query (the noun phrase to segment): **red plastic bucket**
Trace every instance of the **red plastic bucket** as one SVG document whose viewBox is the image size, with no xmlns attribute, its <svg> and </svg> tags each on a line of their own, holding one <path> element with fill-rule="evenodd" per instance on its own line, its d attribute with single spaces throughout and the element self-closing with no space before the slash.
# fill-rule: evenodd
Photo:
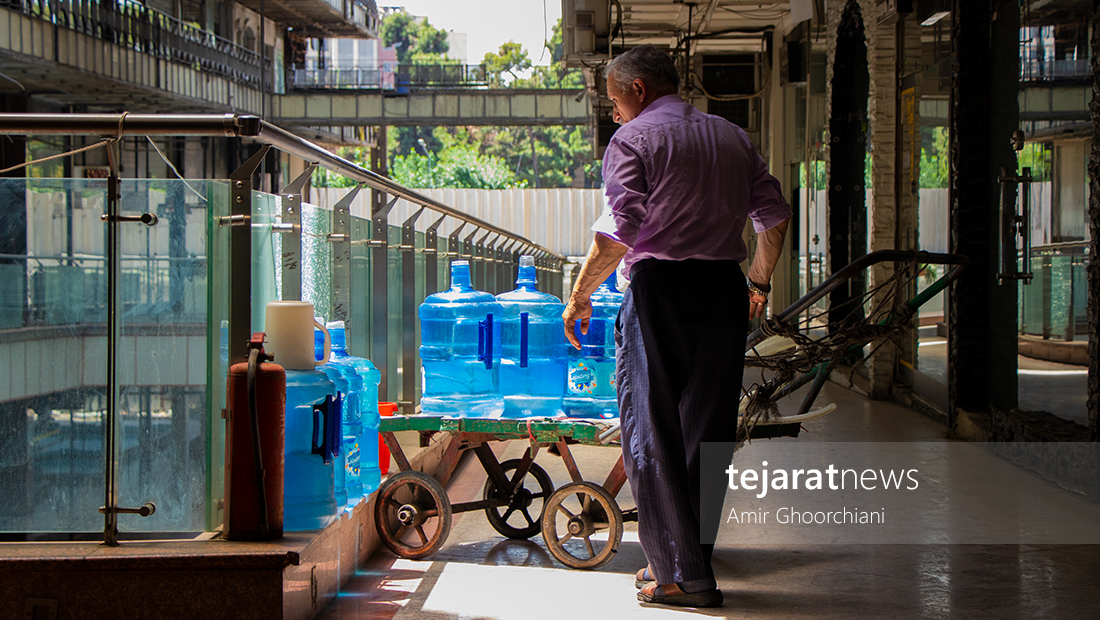
<svg viewBox="0 0 1100 620">
<path fill-rule="evenodd" d="M 379 467 L 381 475 L 386 475 L 389 470 L 391 459 L 390 452 L 382 436 L 379 435 Z M 399 407 L 396 403 L 388 402 L 379 402 L 379 413 L 381 417 L 389 417 L 394 415 Z"/>
</svg>

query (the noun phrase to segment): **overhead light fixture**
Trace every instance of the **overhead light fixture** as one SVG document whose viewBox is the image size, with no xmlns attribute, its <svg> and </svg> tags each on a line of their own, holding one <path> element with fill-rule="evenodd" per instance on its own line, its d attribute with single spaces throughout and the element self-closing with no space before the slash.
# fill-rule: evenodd
<svg viewBox="0 0 1100 620">
<path fill-rule="evenodd" d="M 931 26 L 950 14 L 950 11 L 940 11 L 933 14 L 922 22 L 921 26 Z"/>
</svg>

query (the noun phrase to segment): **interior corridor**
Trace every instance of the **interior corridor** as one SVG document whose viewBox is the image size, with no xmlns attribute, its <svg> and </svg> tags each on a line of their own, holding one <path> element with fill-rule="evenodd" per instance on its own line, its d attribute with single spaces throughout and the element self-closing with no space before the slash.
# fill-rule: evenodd
<svg viewBox="0 0 1100 620">
<path fill-rule="evenodd" d="M 718 545 L 713 562 L 726 603 L 719 609 L 691 610 L 642 606 L 635 598 L 633 573 L 646 564 L 637 539 L 637 523 L 628 523 L 616 558 L 596 571 L 571 570 L 556 562 L 543 547 L 540 534 L 529 541 L 510 541 L 491 529 L 482 512 L 456 514 L 445 547 L 428 561 L 402 560 L 383 548 L 349 583 L 321 617 L 325 620 L 374 619 L 588 619 L 720 617 L 725 618 L 1002 618 L 1095 618 L 1100 604 L 1100 545 L 829 544 L 811 545 L 770 544 Z M 773 442 L 942 442 L 943 424 L 891 403 L 869 400 L 829 382 L 818 399 L 818 405 L 835 401 L 839 408 L 827 417 L 806 423 L 800 438 L 755 441 L 735 456 L 735 464 L 752 450 L 764 455 Z M 998 459 L 998 472 L 1040 506 L 1059 505 L 1096 524 L 1100 506 L 1058 488 L 1031 473 Z M 479 499 L 486 476 L 476 459 L 466 459 L 448 489 L 452 502 Z M 620 453 L 617 447 L 600 448 L 577 446 L 574 452 L 584 479 L 601 481 Z M 964 485 L 954 480 L 945 488 L 947 504 L 982 491 L 981 478 Z M 537 460 L 559 486 L 569 478 L 559 459 L 541 452 Z M 500 458 L 519 457 L 527 444 L 512 441 Z M 624 510 L 634 505 L 626 488 L 616 498 Z"/>
</svg>

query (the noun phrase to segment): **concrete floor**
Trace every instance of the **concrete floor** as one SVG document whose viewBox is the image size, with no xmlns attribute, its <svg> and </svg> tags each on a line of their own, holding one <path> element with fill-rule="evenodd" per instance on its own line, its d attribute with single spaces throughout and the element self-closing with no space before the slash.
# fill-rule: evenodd
<svg viewBox="0 0 1100 620">
<path fill-rule="evenodd" d="M 641 606 L 636 600 L 632 574 L 646 563 L 637 540 L 636 523 L 628 523 L 617 557 L 596 571 L 571 570 L 558 563 L 545 551 L 540 535 L 529 541 L 509 541 L 490 528 L 482 512 L 456 515 L 445 547 L 428 561 L 403 561 L 383 549 L 347 585 L 343 594 L 320 616 L 325 620 L 376 619 L 561 619 L 577 620 L 635 618 L 660 620 L 701 616 L 728 618 L 1044 618 L 1097 618 L 1100 607 L 1100 545 L 907 545 L 889 544 L 821 545 L 760 544 L 717 547 L 714 564 L 725 599 L 724 608 L 709 610 L 688 610 Z M 825 418 L 807 423 L 802 438 L 775 441 L 798 442 L 841 441 L 917 441 L 942 439 L 943 429 L 937 422 L 889 403 L 868 401 L 830 383 L 817 402 L 838 402 L 839 410 Z M 485 474 L 476 460 L 467 459 L 448 488 L 452 502 L 480 499 Z M 617 448 L 581 448 L 574 452 L 585 480 L 601 481 L 618 456 Z M 549 472 L 556 486 L 569 480 L 560 460 L 544 453 L 537 461 Z M 981 490 L 982 480 L 952 484 L 946 501 Z M 1005 463 L 1003 475 L 1019 477 L 1021 484 L 1044 484 L 1034 476 Z M 516 442 L 503 447 L 501 458 L 518 457 L 526 445 Z M 617 498 L 623 509 L 633 505 L 627 488 Z M 1042 493 L 1070 495 L 1051 486 Z M 1065 497 L 1064 502 L 1084 502 L 1077 497 Z M 1085 501 L 1085 512 L 1096 509 Z"/>
</svg>

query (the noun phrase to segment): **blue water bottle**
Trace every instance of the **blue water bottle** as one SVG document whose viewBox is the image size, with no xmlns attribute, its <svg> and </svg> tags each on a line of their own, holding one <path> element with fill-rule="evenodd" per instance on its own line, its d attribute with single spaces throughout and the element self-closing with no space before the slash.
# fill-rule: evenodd
<svg viewBox="0 0 1100 620">
<path fill-rule="evenodd" d="M 418 309 L 421 326 L 421 354 L 423 378 L 422 413 L 430 415 L 499 418 L 504 410 L 504 401 L 500 389 L 500 320 L 503 309 L 491 294 L 474 290 L 471 285 L 468 261 L 452 261 L 450 290 L 428 296 Z"/>
<path fill-rule="evenodd" d="M 369 494 L 379 487 L 380 479 L 378 464 L 378 435 L 379 418 L 377 400 L 377 391 L 380 380 L 380 373 L 369 360 L 349 355 L 346 346 L 346 330 L 343 320 L 327 323 L 331 339 L 331 358 L 334 365 L 344 369 L 349 379 L 349 393 L 346 399 L 344 423 L 344 450 L 346 457 L 347 487 L 349 501 L 354 504 L 359 496 Z"/>
<path fill-rule="evenodd" d="M 343 431 L 343 421 L 339 430 L 341 438 L 333 448 L 334 470 L 334 492 L 339 510 L 347 505 L 348 496 L 347 483 L 347 457 L 342 440 Z M 317 367 L 317 370 L 325 374 L 333 383 L 336 387 L 336 402 L 341 420 L 347 415 L 347 398 L 351 388 L 349 379 L 344 369 L 332 363 L 330 354 L 330 362 Z M 314 330 L 315 340 L 315 360 L 319 361 L 324 355 L 324 334 L 319 330 Z M 323 317 L 315 317 L 315 321 L 319 324 L 324 324 Z"/>
<path fill-rule="evenodd" d="M 303 371 L 287 370 L 287 393 L 285 426 L 284 531 L 297 531 L 324 528 L 337 513 L 338 509 L 335 493 L 335 453 L 340 441 L 340 424 L 336 384 L 322 371 Z"/>
<path fill-rule="evenodd" d="M 335 321 L 325 324 L 330 336 L 331 346 L 330 365 L 340 370 L 347 381 L 347 390 L 344 394 L 342 422 L 342 451 L 345 463 L 345 487 L 349 503 L 353 507 L 363 494 L 363 486 L 361 480 L 361 461 L 360 438 L 362 434 L 362 409 L 360 403 L 360 397 L 363 390 L 363 380 L 346 349 L 345 325 L 343 321 Z"/>
<path fill-rule="evenodd" d="M 566 344 L 561 321 L 564 305 L 558 297 L 538 291 L 534 257 L 525 255 L 521 256 L 515 290 L 496 296 L 504 310 L 501 325 L 502 356 L 500 374 L 501 388 L 505 401 L 504 418 L 557 417 L 562 415 L 562 404 L 566 375 Z"/>
<path fill-rule="evenodd" d="M 613 272 L 591 296 L 592 313 L 587 334 L 580 334 L 579 321 L 574 329 L 583 347 L 579 351 L 572 346 L 568 348 L 568 365 L 565 397 L 563 399 L 563 408 L 568 417 L 605 419 L 617 417 L 618 411 L 615 387 L 615 352 L 614 325 L 624 296 L 616 290 L 617 274 Z"/>
</svg>

